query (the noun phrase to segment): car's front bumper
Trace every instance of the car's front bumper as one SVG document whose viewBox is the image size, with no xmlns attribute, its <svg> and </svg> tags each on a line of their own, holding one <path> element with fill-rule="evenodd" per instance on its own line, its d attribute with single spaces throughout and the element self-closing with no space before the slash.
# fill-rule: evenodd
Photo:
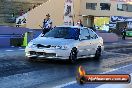
<svg viewBox="0 0 132 88">
<path fill-rule="evenodd" d="M 68 50 L 54 49 L 44 49 L 32 48 L 26 47 L 25 51 L 26 53 L 26 57 L 30 58 L 35 57 L 36 58 L 49 59 L 69 59 L 70 54 L 70 50 L 66 49 Z"/>
</svg>

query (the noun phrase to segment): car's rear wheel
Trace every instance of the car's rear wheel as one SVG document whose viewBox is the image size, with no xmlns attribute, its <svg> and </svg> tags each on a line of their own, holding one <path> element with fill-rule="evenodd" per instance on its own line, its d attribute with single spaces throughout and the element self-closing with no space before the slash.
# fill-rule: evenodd
<svg viewBox="0 0 132 88">
<path fill-rule="evenodd" d="M 77 48 L 73 48 L 71 51 L 69 58 L 70 62 L 72 63 L 76 63 L 77 57 Z"/>
<path fill-rule="evenodd" d="M 96 51 L 94 59 L 95 58 L 96 59 L 100 59 L 101 55 L 101 46 L 99 46 Z"/>
</svg>

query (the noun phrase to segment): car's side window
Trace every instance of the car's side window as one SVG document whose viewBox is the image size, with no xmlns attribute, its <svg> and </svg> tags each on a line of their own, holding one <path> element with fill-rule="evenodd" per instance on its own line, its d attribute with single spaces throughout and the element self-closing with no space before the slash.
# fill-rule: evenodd
<svg viewBox="0 0 132 88">
<path fill-rule="evenodd" d="M 88 29 L 84 28 L 86 29 L 82 29 L 80 33 L 80 36 L 81 40 L 90 40 L 90 35 Z"/>
<path fill-rule="evenodd" d="M 97 39 L 99 37 L 97 35 L 93 30 L 89 29 L 89 31 L 91 39 Z"/>
</svg>

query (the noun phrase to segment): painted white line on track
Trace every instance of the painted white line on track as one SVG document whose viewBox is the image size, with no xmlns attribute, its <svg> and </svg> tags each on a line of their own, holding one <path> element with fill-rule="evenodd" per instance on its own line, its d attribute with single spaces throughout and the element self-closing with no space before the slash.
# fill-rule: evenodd
<svg viewBox="0 0 132 88">
<path fill-rule="evenodd" d="M 75 82 L 77 81 L 73 81 L 65 84 L 63 84 L 52 88 L 60 88 L 73 84 L 77 83 Z"/>
<path fill-rule="evenodd" d="M 32 85 L 36 85 L 47 82 L 48 81 L 44 78 L 46 77 L 50 75 L 51 75 L 52 79 L 53 78 L 57 75 L 55 74 L 50 73 L 52 71 L 46 70 L 40 70 L 38 71 L 33 71 L 25 73 L 18 73 L 20 74 L 11 75 L 4 77 L 0 77 L 0 85 L 1 87 L 0 88 L 26 88 Z M 46 72 L 50 72 L 48 73 L 50 74 L 42 74 Z M 47 78 L 48 80 L 51 78 Z M 63 71 L 62 71 L 62 72 L 66 73 Z M 38 80 L 39 78 L 39 82 Z"/>
<path fill-rule="evenodd" d="M 130 64 L 128 65 L 114 69 L 112 69 L 112 70 L 100 73 L 98 74 L 104 74 L 115 71 L 122 69 L 127 67 L 132 66 L 132 64 Z M 69 83 L 59 85 L 55 87 L 52 88 L 60 88 L 68 86 L 76 83 L 76 81 L 71 81 L 73 82 L 67 82 Z"/>
<path fill-rule="evenodd" d="M 126 42 L 128 43 L 132 43 L 132 42 Z"/>
<path fill-rule="evenodd" d="M 13 48 L 16 46 L 11 46 Z"/>
<path fill-rule="evenodd" d="M 15 50 L 13 50 L 6 50 L 4 51 L 11 52 Z"/>
<path fill-rule="evenodd" d="M 131 64 L 121 67 L 114 69 L 112 69 L 112 70 L 100 73 L 100 74 L 104 74 L 115 71 L 125 68 L 129 66 L 132 66 L 132 64 Z"/>
<path fill-rule="evenodd" d="M 17 49 L 23 51 L 26 49 Z"/>
<path fill-rule="evenodd" d="M 119 44 L 117 43 L 111 43 L 114 44 Z"/>
</svg>

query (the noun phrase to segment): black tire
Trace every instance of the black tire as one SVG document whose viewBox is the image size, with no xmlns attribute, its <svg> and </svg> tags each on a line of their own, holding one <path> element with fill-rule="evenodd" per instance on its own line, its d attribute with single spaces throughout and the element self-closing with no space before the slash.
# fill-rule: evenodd
<svg viewBox="0 0 132 88">
<path fill-rule="evenodd" d="M 96 51 L 94 59 L 100 59 L 101 55 L 101 47 L 99 46 Z"/>
<path fill-rule="evenodd" d="M 73 48 L 71 51 L 69 58 L 70 62 L 74 64 L 75 62 L 76 64 L 77 56 L 77 48 Z"/>
</svg>

